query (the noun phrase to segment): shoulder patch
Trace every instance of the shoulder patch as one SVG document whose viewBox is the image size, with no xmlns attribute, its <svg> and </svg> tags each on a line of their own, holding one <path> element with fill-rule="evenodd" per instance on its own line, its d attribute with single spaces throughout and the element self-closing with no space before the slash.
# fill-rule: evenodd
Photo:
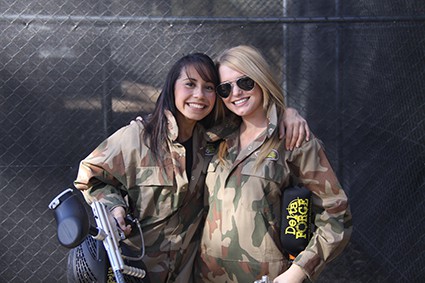
<svg viewBox="0 0 425 283">
<path fill-rule="evenodd" d="M 277 150 L 273 149 L 272 149 L 270 153 L 266 156 L 266 159 L 272 160 L 274 161 L 279 159 L 279 154 Z"/>
<path fill-rule="evenodd" d="M 214 155 L 217 151 L 217 145 L 213 143 L 207 143 L 206 147 L 205 148 L 205 154 L 206 156 L 210 156 Z"/>
</svg>

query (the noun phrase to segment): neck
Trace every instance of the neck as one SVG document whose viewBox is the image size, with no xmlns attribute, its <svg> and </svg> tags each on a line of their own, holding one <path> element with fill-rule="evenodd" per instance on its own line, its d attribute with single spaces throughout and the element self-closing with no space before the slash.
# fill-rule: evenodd
<svg viewBox="0 0 425 283">
<path fill-rule="evenodd" d="M 261 112 L 256 112 L 255 115 L 247 116 L 242 117 L 241 132 L 244 131 L 253 132 L 261 130 L 261 131 L 265 129 L 266 128 L 268 124 L 268 120 L 265 112 L 263 111 L 259 111 Z"/>
<path fill-rule="evenodd" d="M 249 119 L 243 118 L 242 124 L 241 124 L 239 137 L 240 141 L 240 148 L 242 149 L 244 148 L 256 138 L 267 128 L 268 122 L 266 115 L 265 114 L 261 116 L 263 117 L 257 117 L 253 119 Z"/>
<path fill-rule="evenodd" d="M 189 133 L 185 131 L 186 132 L 183 132 L 179 130 L 179 134 L 177 138 L 177 141 L 180 143 L 186 142 L 188 140 L 192 137 L 192 132 Z"/>
<path fill-rule="evenodd" d="M 193 130 L 197 122 L 197 121 L 185 119 L 186 118 L 181 118 L 177 117 L 176 120 L 177 120 L 178 128 L 178 134 L 177 141 L 180 142 L 184 142 L 191 138 L 193 134 Z"/>
</svg>

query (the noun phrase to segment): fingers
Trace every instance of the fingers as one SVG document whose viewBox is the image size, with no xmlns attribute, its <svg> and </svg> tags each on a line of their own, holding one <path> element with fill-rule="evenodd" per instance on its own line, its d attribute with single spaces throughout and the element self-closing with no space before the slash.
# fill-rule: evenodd
<svg viewBox="0 0 425 283">
<path fill-rule="evenodd" d="M 282 123 L 280 123 L 279 130 L 279 139 L 284 139 L 285 137 L 286 132 L 285 129 L 285 125 Z"/>
<path fill-rule="evenodd" d="M 289 150 L 293 150 L 296 146 L 296 148 L 300 147 L 302 143 L 304 140 L 309 141 L 310 137 L 310 130 L 307 123 L 304 121 L 300 121 L 298 124 L 286 129 L 286 148 Z"/>
<path fill-rule="evenodd" d="M 292 129 L 292 134 L 290 138 L 290 150 L 293 150 L 295 146 L 296 147 L 300 147 L 299 146 L 297 143 L 297 142 L 300 138 L 300 130 L 300 126 L 294 126 Z M 301 141 L 303 140 L 303 137 L 301 137 L 302 138 Z"/>
<path fill-rule="evenodd" d="M 299 122 L 286 129 L 286 147 L 288 150 L 292 150 L 296 147 L 299 148 L 304 140 L 306 134 L 305 127 L 305 123 L 301 122 Z"/>
<path fill-rule="evenodd" d="M 286 131 L 286 135 L 285 144 L 287 150 L 292 150 L 291 143 L 293 135 L 293 132 L 292 128 L 288 129 L 287 127 Z"/>
<path fill-rule="evenodd" d="M 126 228 L 126 224 L 124 218 L 120 217 L 119 217 L 117 218 L 116 219 L 117 223 L 122 230 L 124 230 Z"/>
<path fill-rule="evenodd" d="M 302 122 L 299 127 L 298 129 L 297 127 L 297 138 L 294 138 L 295 141 L 292 142 L 297 148 L 301 146 L 302 142 L 304 141 L 305 135 L 304 126 L 303 128 Z M 294 135 L 295 137 L 295 134 Z"/>
<path fill-rule="evenodd" d="M 122 207 L 115 207 L 111 212 L 113 217 L 115 218 L 119 227 L 124 233 L 124 235 L 128 236 L 131 232 L 131 225 L 126 225 L 125 220 L 125 209 Z"/>
<path fill-rule="evenodd" d="M 284 112 L 283 119 L 279 125 L 279 138 L 283 138 L 286 137 L 285 146 L 287 150 L 292 150 L 296 147 L 301 147 L 303 140 L 309 141 L 311 133 L 308 125 L 306 120 L 301 116 L 299 114 L 295 109 L 289 108 Z"/>
<path fill-rule="evenodd" d="M 305 123 L 304 128 L 306 135 L 305 133 L 306 139 L 305 137 L 306 141 L 308 141 L 310 140 L 310 135 L 311 133 L 308 125 L 306 121 Z"/>
<path fill-rule="evenodd" d="M 116 218 L 119 228 L 123 231 L 125 236 L 129 236 L 132 230 L 131 225 L 126 225 L 124 218 L 120 217 L 118 218 Z"/>
<path fill-rule="evenodd" d="M 306 122 L 302 122 L 299 127 L 299 133 L 298 138 L 296 142 L 296 146 L 297 148 L 301 146 L 301 145 L 304 140 L 309 141 L 310 137 L 310 131 L 307 123 Z"/>
</svg>

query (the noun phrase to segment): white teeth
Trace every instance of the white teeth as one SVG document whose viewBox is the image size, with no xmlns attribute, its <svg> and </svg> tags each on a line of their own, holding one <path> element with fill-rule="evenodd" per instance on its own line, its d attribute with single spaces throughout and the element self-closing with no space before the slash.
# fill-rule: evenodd
<svg viewBox="0 0 425 283">
<path fill-rule="evenodd" d="M 247 98 L 243 98 L 243 99 L 236 101 L 232 102 L 236 105 L 238 105 L 243 103 L 247 101 L 249 99 Z"/>
<path fill-rule="evenodd" d="M 195 108 L 199 109 L 203 109 L 205 106 L 200 104 L 190 103 L 188 103 L 189 106 Z"/>
</svg>

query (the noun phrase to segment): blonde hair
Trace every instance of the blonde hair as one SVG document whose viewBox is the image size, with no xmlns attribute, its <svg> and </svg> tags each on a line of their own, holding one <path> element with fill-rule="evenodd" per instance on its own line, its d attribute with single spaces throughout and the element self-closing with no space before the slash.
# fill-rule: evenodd
<svg viewBox="0 0 425 283">
<path fill-rule="evenodd" d="M 263 94 L 263 108 L 268 117 L 272 106 L 275 105 L 277 110 L 278 123 L 280 121 L 286 108 L 284 100 L 284 94 L 282 89 L 279 85 L 271 70 L 270 66 L 259 50 L 251 46 L 241 45 L 225 50 L 216 59 L 217 70 L 221 66 L 226 66 L 247 76 L 254 80 L 261 89 Z M 279 145 L 281 141 L 278 136 L 280 131 L 275 131 L 271 137 L 264 144 L 260 151 L 257 159 L 257 163 L 265 158 L 270 152 L 274 148 Z M 224 157 L 227 151 L 225 147 L 225 143 L 221 143 L 218 154 L 221 161 L 224 161 Z"/>
</svg>

